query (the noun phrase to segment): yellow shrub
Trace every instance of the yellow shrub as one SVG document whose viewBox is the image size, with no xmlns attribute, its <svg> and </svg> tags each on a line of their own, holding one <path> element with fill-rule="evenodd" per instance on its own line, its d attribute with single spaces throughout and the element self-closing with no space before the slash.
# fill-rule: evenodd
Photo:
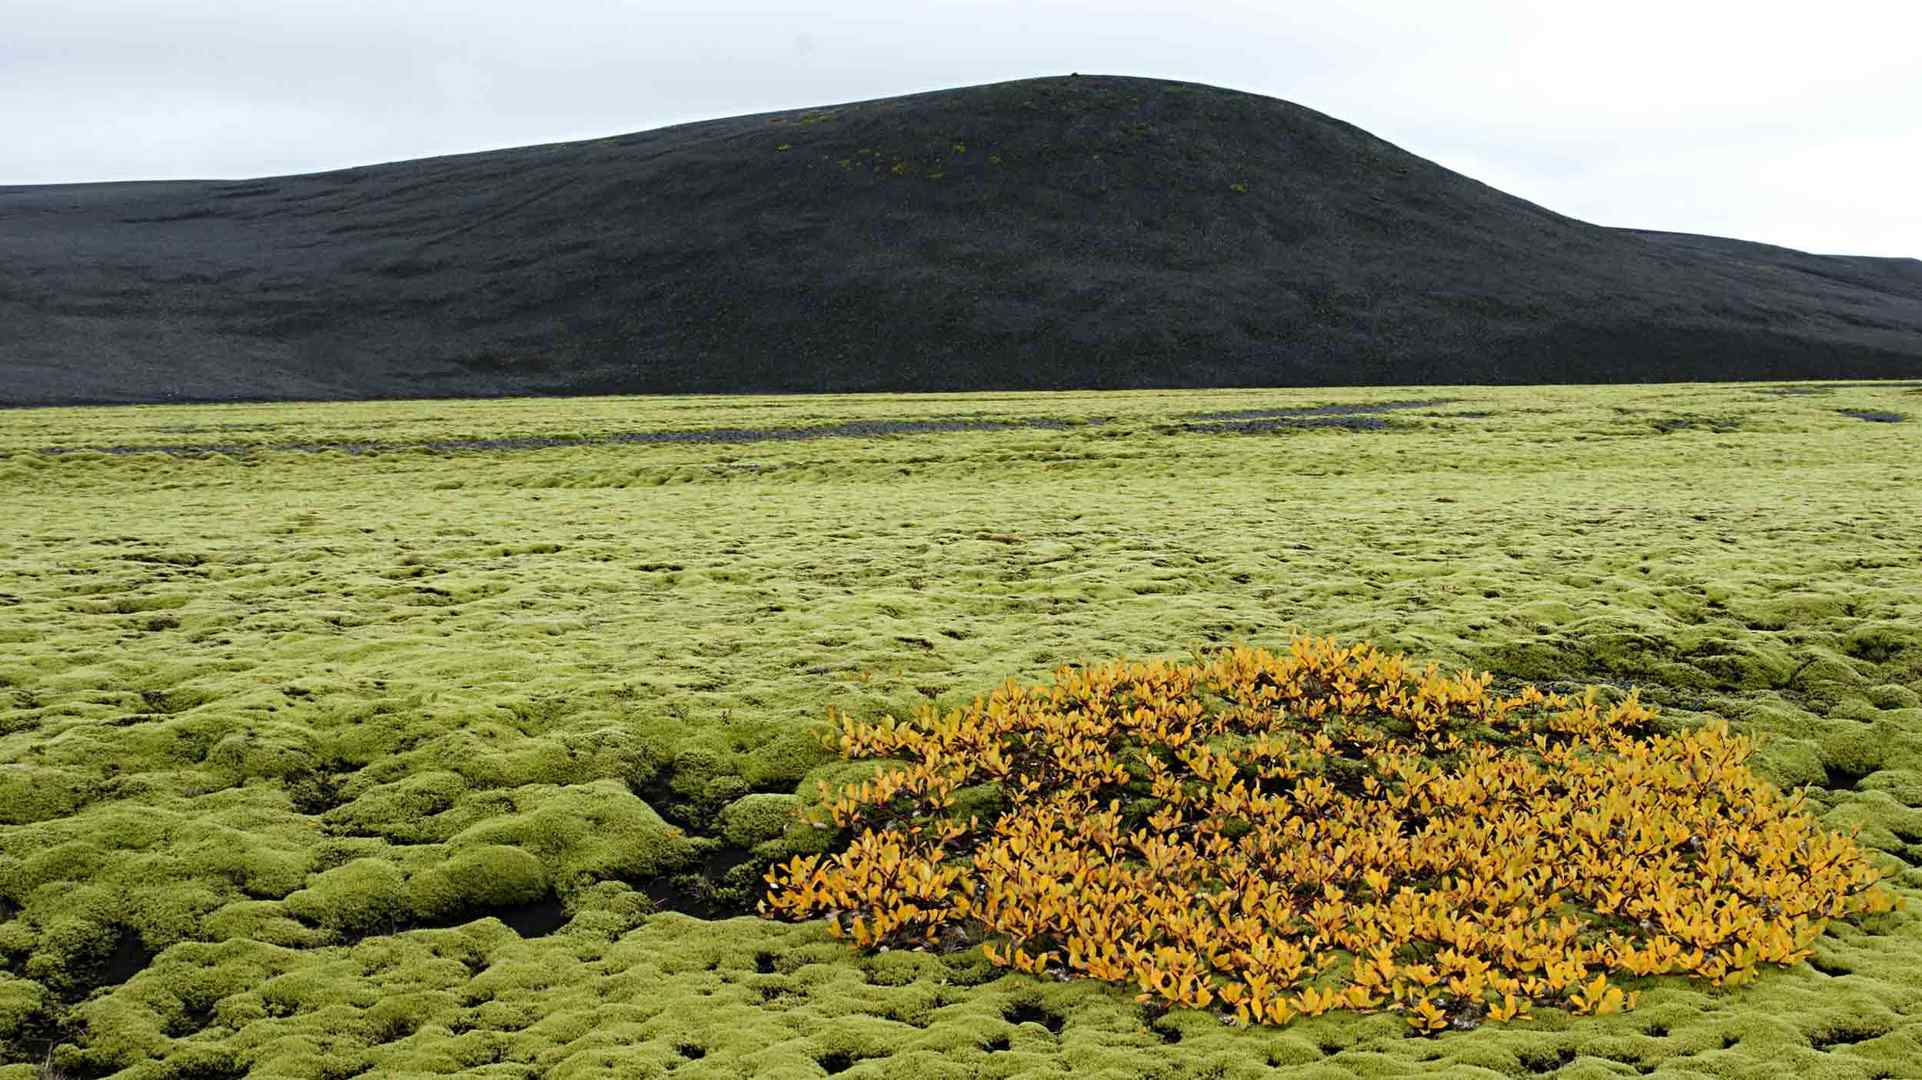
<svg viewBox="0 0 1922 1080">
<path fill-rule="evenodd" d="M 1594 694 L 1494 693 L 1489 674 L 1446 677 L 1370 647 L 1303 638 L 1284 655 L 1237 647 L 1185 664 L 1150 662 L 1061 669 L 1051 686 L 1004 685 L 966 709 L 870 723 L 830 715 L 844 756 L 902 761 L 868 780 L 824 793 L 829 821 L 852 838 L 838 855 L 800 857 L 770 871 L 763 914 L 796 919 L 826 915 L 831 931 L 861 947 L 983 948 L 993 963 L 1026 972 L 1134 983 L 1144 1000 L 1230 1010 L 1244 1022 L 1277 1023 L 1338 1008 L 1399 1010 L 1421 1032 L 1525 1017 L 1535 1003 L 1604 1014 L 1635 1003 L 1610 977 L 1687 974 L 1734 986 L 1765 965 L 1800 962 L 1830 919 L 1887 910 L 1893 902 L 1853 840 L 1828 832 L 1745 766 L 1753 744 L 1718 725 L 1670 737 L 1650 732 L 1654 712 L 1632 696 L 1604 709 Z M 993 820 L 955 820 L 955 792 L 984 782 L 1000 786 L 1006 809 Z"/>
</svg>

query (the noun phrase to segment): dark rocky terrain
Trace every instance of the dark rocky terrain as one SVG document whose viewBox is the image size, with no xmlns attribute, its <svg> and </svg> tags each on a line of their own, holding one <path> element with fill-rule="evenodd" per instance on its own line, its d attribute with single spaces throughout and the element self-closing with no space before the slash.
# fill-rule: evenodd
<svg viewBox="0 0 1922 1080">
<path fill-rule="evenodd" d="M 1312 110 L 1274 99 L 1193 84 L 1087 76 L 1030 80 L 686 125 L 621 137 L 255 180 L 0 187 L 0 404 L 642 392 L 840 391 L 1869 378 L 1922 375 L 1922 261 L 1822 256 L 1734 240 L 1593 226 L 1501 193 Z"/>
</svg>

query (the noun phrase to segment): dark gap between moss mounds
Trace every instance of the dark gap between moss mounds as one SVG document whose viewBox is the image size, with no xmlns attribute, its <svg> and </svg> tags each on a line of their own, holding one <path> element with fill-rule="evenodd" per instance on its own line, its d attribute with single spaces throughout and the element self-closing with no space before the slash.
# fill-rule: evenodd
<svg viewBox="0 0 1922 1080">
<path fill-rule="evenodd" d="M 62 985 L 48 987 L 53 990 L 35 1006 L 15 1013 L 10 1034 L 0 1042 L 0 1065 L 44 1066 L 53 1047 L 79 1039 L 84 1027 L 72 1017 L 71 1008 L 102 989 L 119 986 L 150 966 L 156 955 L 130 927 L 117 929 L 110 949 L 89 958 L 77 958 L 69 967 Z M 112 1070 L 94 1069 L 68 1070 L 35 1074 L 70 1080 L 96 1080 Z M 243 1072 L 207 1072 L 205 1080 L 226 1080 Z M 5 968 L 16 977 L 22 974 L 17 964 L 9 963 Z M 0 911 L 0 922 L 13 917 L 15 910 Z M 205 1009 L 210 1018 L 212 1006 L 210 1001 Z M 179 1072 L 169 1076 L 187 1076 Z"/>
<path fill-rule="evenodd" d="M 1863 421 L 1881 423 L 1899 423 L 1908 420 L 1907 414 L 1894 411 L 1844 408 L 1836 410 L 1841 414 Z"/>
<path fill-rule="evenodd" d="M 535 900 L 519 904 L 500 906 L 483 906 L 438 918 L 416 920 L 400 930 L 429 929 L 447 929 L 466 925 L 491 916 L 506 925 L 522 938 L 531 940 L 549 936 L 566 926 L 571 919 L 562 900 L 551 893 Z"/>
<path fill-rule="evenodd" d="M 201 1057 L 167 1061 L 162 1072 L 156 1074 L 168 1080 L 241 1080 L 252 1072 L 251 1066 L 236 1059 L 230 1052 L 214 1051 Z M 42 1075 L 63 1080 L 102 1080 L 106 1077 L 120 1074 L 122 1070 L 113 1066 L 97 1066 L 89 1064 L 78 1067 L 68 1066 Z M 370 1077 L 376 1075 L 368 1070 L 357 1073 L 341 1072 L 327 1075 Z"/>
<path fill-rule="evenodd" d="M 211 1024 L 219 997 L 205 992 L 197 992 L 193 989 L 183 988 L 176 991 L 181 999 L 178 1013 L 163 1018 L 162 1030 L 168 1037 L 177 1039 L 186 1038 L 199 1033 Z"/>
<path fill-rule="evenodd" d="M 1731 433 L 1741 430 L 1742 422 L 1739 418 L 1687 415 L 1683 416 L 1657 418 L 1650 421 L 1651 426 L 1657 433 L 1666 434 L 1683 430 L 1705 430 L 1715 433 Z"/>
<path fill-rule="evenodd" d="M 699 800 L 673 790 L 671 769 L 663 768 L 644 781 L 629 779 L 627 786 L 632 793 L 646 803 L 663 821 L 692 835 L 704 835 L 711 831 L 718 807 L 702 806 Z"/>
<path fill-rule="evenodd" d="M 703 850 L 699 864 L 664 875 L 625 882 L 648 896 L 655 908 L 707 919 L 720 919 L 753 914 L 768 859 L 756 856 L 752 849 L 719 838 L 720 806 L 715 800 L 685 795 L 673 789 L 672 769 L 664 769 L 644 781 L 629 780 L 629 791 L 648 804 L 662 820 L 693 837 Z M 732 792 L 731 797 L 758 794 L 792 794 L 792 788 L 766 783 Z"/>
<path fill-rule="evenodd" d="M 157 954 L 142 939 L 136 930 L 125 926 L 115 929 L 109 946 L 101 951 L 74 956 L 66 967 L 64 983 L 56 988 L 60 998 L 70 1003 L 82 1000 L 98 989 L 122 985 L 151 965 Z"/>
<path fill-rule="evenodd" d="M 101 965 L 96 986 L 110 986 L 122 984 L 149 966 L 156 956 L 156 952 L 147 946 L 136 931 L 126 928 L 117 937 L 114 945 Z"/>
<path fill-rule="evenodd" d="M 1853 969 L 1844 965 L 1824 960 L 1819 954 L 1811 957 L 1806 961 L 1813 970 L 1827 977 L 1837 978 L 1853 974 Z"/>
<path fill-rule="evenodd" d="M 1519 1063 L 1532 1073 L 1540 1075 L 1554 1073 L 1573 1062 L 1578 1055 L 1574 1049 L 1565 1047 L 1550 1048 L 1546 1047 L 1532 1047 L 1517 1054 Z"/>
<path fill-rule="evenodd" d="M 480 904 L 437 915 L 425 916 L 416 914 L 379 925 L 360 928 L 336 930 L 334 944 L 352 946 L 369 939 L 421 930 L 441 930 L 458 928 L 487 918 L 497 919 L 524 939 L 532 940 L 551 936 L 572 921 L 560 896 L 551 892 L 539 898 L 519 904 L 497 905 Z M 322 930 L 327 928 L 308 918 L 296 915 L 293 919 L 309 929 Z"/>
<path fill-rule="evenodd" d="M 656 910 L 671 911 L 705 919 L 721 919 L 754 914 L 759 883 L 758 867 L 753 853 L 740 848 L 724 846 L 710 852 L 697 869 L 628 883 L 649 897 Z M 737 880 L 729 880 L 730 872 L 744 866 L 758 872 L 737 876 Z"/>
<path fill-rule="evenodd" d="M 288 776 L 286 783 L 291 808 L 297 813 L 309 816 L 320 816 L 345 804 L 346 800 L 341 793 L 342 784 L 363 767 L 337 758 L 317 763 L 314 767 Z"/>
<path fill-rule="evenodd" d="M 1810 1043 L 1814 1049 L 1825 1052 L 1836 1046 L 1850 1046 L 1886 1035 L 1892 1030 L 1890 1026 L 1864 1020 L 1846 1019 L 1832 1022 L 1810 1035 Z"/>
<path fill-rule="evenodd" d="M 1002 1011 L 1003 1020 L 1018 1026 L 1025 1023 L 1035 1023 L 1041 1025 L 1052 1035 L 1059 1036 L 1065 1025 L 1065 1017 L 1060 1013 L 1049 1009 L 1037 1001 L 1023 1000 L 1011 1004 Z"/>
<path fill-rule="evenodd" d="M 816 1059 L 816 1063 L 829 1075 L 835 1075 L 846 1071 L 861 1059 L 845 1051 L 836 1051 L 822 1056 Z"/>
<path fill-rule="evenodd" d="M 687 443 L 713 444 L 811 440 L 825 438 L 875 438 L 895 435 L 1017 430 L 1060 430 L 1103 423 L 1100 419 L 1077 421 L 1053 418 L 997 420 L 966 419 L 899 421 L 857 420 L 819 426 L 753 429 L 727 428 L 669 431 L 625 432 L 594 436 L 537 436 L 433 440 L 413 442 L 343 441 L 247 444 L 239 443 L 61 446 L 39 448 L 44 455 L 91 452 L 121 455 L 155 453 L 189 456 L 222 454 L 241 455 L 259 452 L 344 453 L 355 455 L 412 451 L 439 452 L 513 451 L 565 447 Z"/>
</svg>

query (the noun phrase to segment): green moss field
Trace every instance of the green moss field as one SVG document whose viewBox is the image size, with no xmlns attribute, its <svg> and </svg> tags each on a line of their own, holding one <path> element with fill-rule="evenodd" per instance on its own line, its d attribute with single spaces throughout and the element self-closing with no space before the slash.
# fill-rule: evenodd
<svg viewBox="0 0 1922 1080">
<path fill-rule="evenodd" d="M 174 1078 L 995 1077 L 1922 1077 L 1922 383 L 535 400 L 137 407 L 0 411 L 0 1078 Z M 1003 974 L 976 954 L 854 953 L 813 924 L 774 924 L 751 915 L 766 865 L 825 842 L 793 817 L 821 780 L 857 774 L 817 740 L 829 706 L 867 716 L 964 703 L 1009 677 L 1035 681 L 1073 661 L 1187 655 L 1219 642 L 1285 647 L 1294 631 L 1370 640 L 1422 660 L 1558 687 L 1638 688 L 1672 730 L 1721 718 L 1762 740 L 1755 766 L 1873 851 L 1907 908 L 1828 931 L 1811 961 L 1734 990 L 1656 980 L 1634 1012 L 1585 1020 L 1547 1009 L 1533 1021 L 1415 1038 L 1399 1016 L 1339 1014 L 1274 1029 L 1236 1029 L 1211 1012 L 1146 1012 L 1125 988 Z"/>
</svg>

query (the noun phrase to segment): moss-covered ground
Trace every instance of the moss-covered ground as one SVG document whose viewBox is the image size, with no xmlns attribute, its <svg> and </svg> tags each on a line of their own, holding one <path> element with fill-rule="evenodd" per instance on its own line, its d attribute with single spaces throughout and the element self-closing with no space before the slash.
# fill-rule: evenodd
<svg viewBox="0 0 1922 1080">
<path fill-rule="evenodd" d="M 633 399 L 174 407 L 0 412 L 0 1061 L 0 1077 L 532 1077 L 1479 1076 L 1922 1077 L 1922 422 L 1858 417 L 1922 415 L 1922 388 L 1864 385 Z M 1181 654 L 1216 641 L 1284 645 L 1292 629 L 1340 635 L 1514 680 L 1635 686 L 1678 727 L 1718 715 L 1766 740 L 1758 765 L 1837 827 L 1859 827 L 1910 909 L 1825 936 L 1814 960 L 1736 991 L 1665 981 L 1633 1013 L 1411 1037 L 1397 1016 L 1334 1016 L 1265 1031 L 1231 1028 L 1209 1013 L 1150 1013 L 1117 988 L 1004 976 L 973 956 L 856 955 L 812 926 L 746 917 L 766 861 L 819 842 L 786 812 L 841 766 L 813 738 L 829 705 L 870 714 L 949 702 L 1080 659 Z"/>
</svg>

